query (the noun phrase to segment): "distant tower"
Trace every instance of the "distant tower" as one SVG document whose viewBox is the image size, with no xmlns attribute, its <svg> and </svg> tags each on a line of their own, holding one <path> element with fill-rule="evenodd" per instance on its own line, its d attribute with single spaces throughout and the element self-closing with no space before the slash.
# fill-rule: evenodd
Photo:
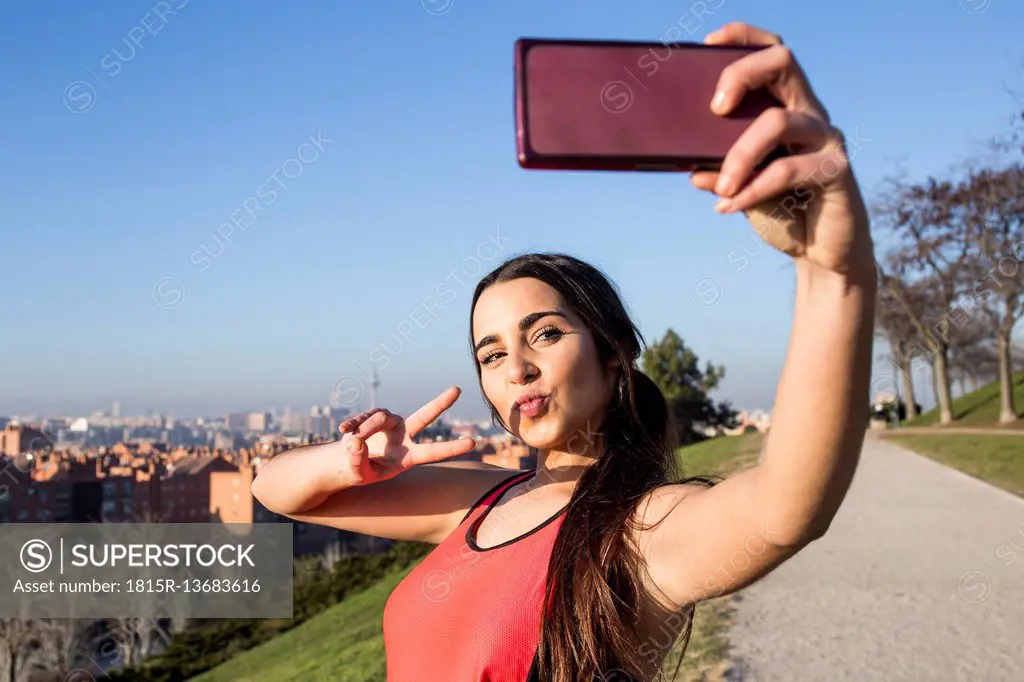
<svg viewBox="0 0 1024 682">
<path fill-rule="evenodd" d="M 111 416 L 118 419 L 121 415 L 121 405 L 119 401 L 113 401 L 111 411 Z"/>
<path fill-rule="evenodd" d="M 370 382 L 371 398 L 371 403 L 370 408 L 372 409 L 377 407 L 377 388 L 380 384 L 377 375 L 375 367 L 372 373 L 372 377 Z"/>
</svg>

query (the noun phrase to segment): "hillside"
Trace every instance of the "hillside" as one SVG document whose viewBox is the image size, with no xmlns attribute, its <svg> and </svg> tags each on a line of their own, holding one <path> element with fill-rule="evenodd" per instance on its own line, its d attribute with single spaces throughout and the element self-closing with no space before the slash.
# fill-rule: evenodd
<svg viewBox="0 0 1024 682">
<path fill-rule="evenodd" d="M 953 400 L 953 411 L 956 426 L 968 427 L 1007 428 L 1024 429 L 1024 419 L 1019 419 L 1014 423 L 1000 427 L 998 423 L 1000 396 L 1000 386 L 998 382 L 994 382 Z M 1024 372 L 1019 372 L 1015 375 L 1014 388 L 1014 405 L 1019 415 L 1024 413 Z M 937 425 L 939 420 L 938 409 L 936 408 L 913 420 L 905 422 L 902 426 L 913 427 Z"/>
<path fill-rule="evenodd" d="M 390 574 L 372 587 L 341 602 L 299 626 L 243 654 L 192 680 L 200 682 L 385 682 L 384 646 L 381 626 L 384 607 L 389 594 L 412 568 Z"/>
</svg>

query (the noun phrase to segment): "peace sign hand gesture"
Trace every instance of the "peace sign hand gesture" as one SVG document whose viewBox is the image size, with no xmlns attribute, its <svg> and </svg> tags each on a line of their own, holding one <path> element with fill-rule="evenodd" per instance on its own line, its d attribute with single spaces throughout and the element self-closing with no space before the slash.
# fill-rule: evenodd
<svg viewBox="0 0 1024 682">
<path fill-rule="evenodd" d="M 339 426 L 347 460 L 343 467 L 346 485 L 363 486 L 387 480 L 416 465 L 440 461 L 471 452 L 475 446 L 473 438 L 441 442 L 415 443 L 412 438 L 434 421 L 455 403 L 461 394 L 461 389 L 453 387 L 446 390 L 405 419 L 382 408 L 375 408 L 343 421 Z"/>
</svg>

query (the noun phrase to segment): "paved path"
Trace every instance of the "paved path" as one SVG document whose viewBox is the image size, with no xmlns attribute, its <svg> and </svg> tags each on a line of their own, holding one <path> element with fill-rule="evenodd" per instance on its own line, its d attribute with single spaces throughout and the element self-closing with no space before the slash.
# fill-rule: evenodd
<svg viewBox="0 0 1024 682">
<path fill-rule="evenodd" d="M 749 682 L 858 681 L 892 680 L 990 682 L 1024 680 L 1024 500 L 879 439 L 867 439 L 856 479 L 828 534 L 758 583 L 741 593 L 731 637 L 737 666 L 734 679 Z"/>
</svg>

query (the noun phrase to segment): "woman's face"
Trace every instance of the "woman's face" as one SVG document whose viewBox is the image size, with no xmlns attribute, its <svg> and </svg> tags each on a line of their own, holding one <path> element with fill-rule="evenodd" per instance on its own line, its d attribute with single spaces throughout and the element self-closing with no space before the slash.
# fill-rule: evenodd
<svg viewBox="0 0 1024 682">
<path fill-rule="evenodd" d="M 534 278 L 522 278 L 492 285 L 480 295 L 473 314 L 473 339 L 484 393 L 512 432 L 530 446 L 542 448 L 570 449 L 581 453 L 597 431 L 611 394 L 615 362 L 602 368 L 592 334 L 567 306 L 554 288 Z M 540 399 L 523 403 L 522 399 L 535 396 Z"/>
</svg>

